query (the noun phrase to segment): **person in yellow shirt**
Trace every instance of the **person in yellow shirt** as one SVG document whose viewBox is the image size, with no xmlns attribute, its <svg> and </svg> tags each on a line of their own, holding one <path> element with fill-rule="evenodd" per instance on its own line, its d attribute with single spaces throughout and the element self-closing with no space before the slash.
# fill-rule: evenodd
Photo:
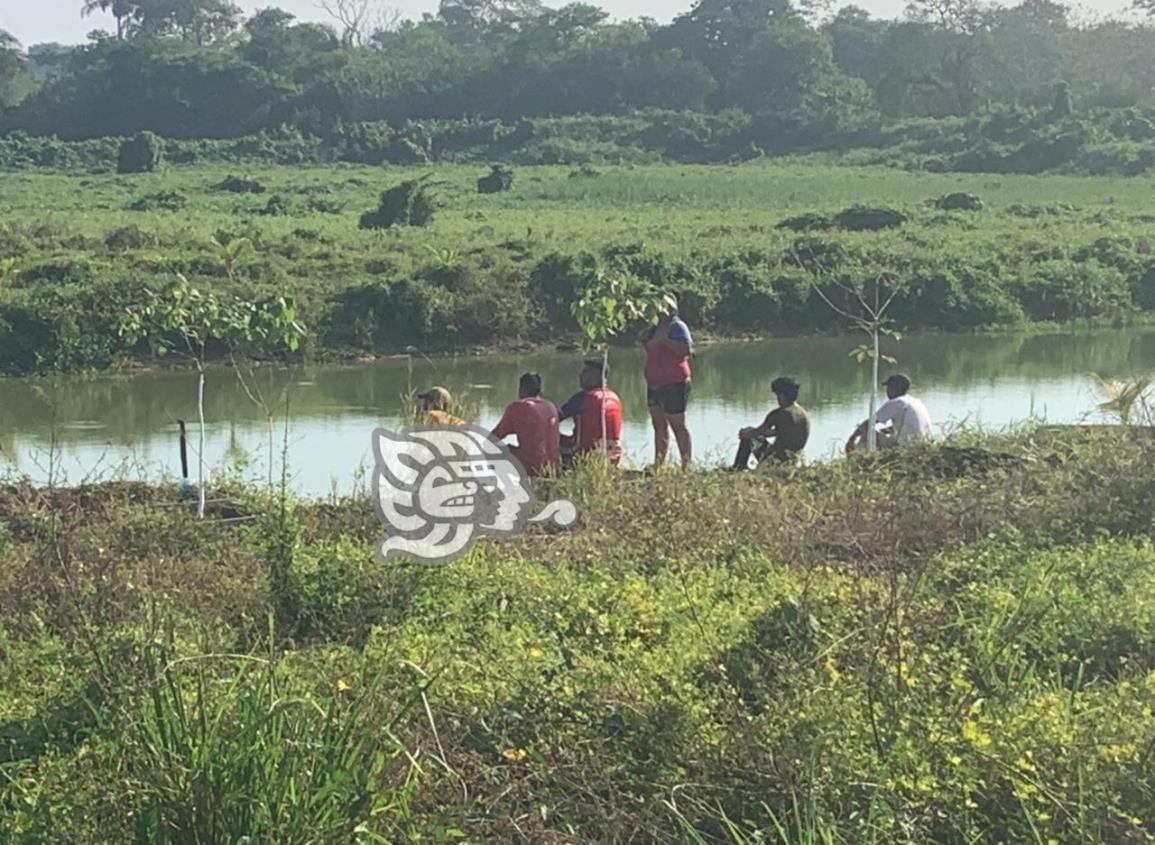
<svg viewBox="0 0 1155 845">
<path fill-rule="evenodd" d="M 446 388 L 440 386 L 436 386 L 425 392 L 417 395 L 422 416 L 422 422 L 427 425 L 460 426 L 466 426 L 465 421 L 451 414 L 446 410 L 452 403 L 452 396 Z"/>
</svg>

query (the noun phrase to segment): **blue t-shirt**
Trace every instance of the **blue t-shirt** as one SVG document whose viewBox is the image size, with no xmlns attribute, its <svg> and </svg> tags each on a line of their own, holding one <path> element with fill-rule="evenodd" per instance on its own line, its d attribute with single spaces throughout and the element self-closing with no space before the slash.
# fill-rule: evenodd
<svg viewBox="0 0 1155 845">
<path fill-rule="evenodd" d="M 577 417 L 583 406 L 586 393 L 582 390 L 575 394 L 561 406 L 560 411 L 559 420 L 565 420 Z"/>
<path fill-rule="evenodd" d="M 679 317 L 675 316 L 672 320 L 669 327 L 668 336 L 669 340 L 690 344 L 692 343 L 690 331 L 687 324 Z"/>
</svg>

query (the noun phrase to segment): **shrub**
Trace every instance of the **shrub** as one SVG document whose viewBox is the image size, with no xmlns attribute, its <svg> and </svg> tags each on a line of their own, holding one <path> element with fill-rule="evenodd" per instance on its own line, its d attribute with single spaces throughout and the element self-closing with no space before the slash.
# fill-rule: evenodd
<svg viewBox="0 0 1155 845">
<path fill-rule="evenodd" d="M 512 187 L 514 178 L 513 170 L 502 165 L 492 165 L 490 173 L 477 180 L 477 189 L 479 194 L 491 194 L 509 191 Z"/>
<path fill-rule="evenodd" d="M 256 180 L 246 179 L 230 175 L 225 180 L 212 186 L 212 190 L 234 193 L 248 193 L 257 194 L 264 193 L 267 189 L 262 183 Z"/>
<path fill-rule="evenodd" d="M 258 210 L 257 214 L 264 216 L 286 216 L 291 214 L 291 207 L 289 201 L 280 195 L 272 195 L 268 200 L 265 206 Z"/>
<path fill-rule="evenodd" d="M 106 235 L 104 243 L 109 250 L 121 250 L 140 249 L 151 245 L 156 241 L 152 235 L 141 230 L 139 226 L 134 224 L 118 228 L 111 231 Z"/>
<path fill-rule="evenodd" d="M 117 165 L 117 172 L 123 174 L 153 172 L 158 168 L 163 159 L 164 145 L 162 139 L 149 131 L 139 132 L 134 138 L 122 143 L 119 149 Z"/>
<path fill-rule="evenodd" d="M 314 197 L 309 199 L 307 206 L 308 210 L 315 213 L 328 214 L 341 214 L 344 210 L 346 204 Z"/>
<path fill-rule="evenodd" d="M 382 193 L 380 197 L 379 206 L 376 210 L 364 213 L 360 219 L 360 229 L 381 229 L 399 225 L 423 227 L 432 222 L 436 206 L 433 198 L 425 186 L 424 179 L 408 180 Z"/>
<path fill-rule="evenodd" d="M 955 210 L 978 211 L 983 209 L 983 204 L 980 198 L 972 194 L 963 192 L 956 192 L 941 197 L 935 201 L 935 207 L 941 210 Z"/>
<path fill-rule="evenodd" d="M 817 213 L 807 213 L 788 218 L 778 223 L 775 228 L 799 232 L 808 231 L 821 231 L 830 229 L 834 226 L 834 222 L 829 216 Z"/>
<path fill-rule="evenodd" d="M 187 197 L 178 191 L 163 191 L 158 193 L 146 195 L 137 199 L 129 206 L 130 210 L 140 212 L 148 212 L 160 210 L 171 211 L 181 211 L 187 206 Z"/>
<path fill-rule="evenodd" d="M 907 215 L 897 210 L 881 207 L 872 207 L 857 205 L 839 212 L 834 218 L 834 222 L 839 228 L 851 231 L 873 231 L 900 226 L 908 220 Z"/>
</svg>

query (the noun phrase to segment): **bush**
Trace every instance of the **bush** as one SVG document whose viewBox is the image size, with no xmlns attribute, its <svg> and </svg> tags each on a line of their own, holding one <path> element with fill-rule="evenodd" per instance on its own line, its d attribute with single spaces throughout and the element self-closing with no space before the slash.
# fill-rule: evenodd
<svg viewBox="0 0 1155 845">
<path fill-rule="evenodd" d="M 151 132 L 145 131 L 139 133 L 133 138 L 121 144 L 118 155 L 117 168 L 118 173 L 124 174 L 152 172 L 158 168 L 163 160 L 164 144 L 161 138 Z"/>
<path fill-rule="evenodd" d="M 229 175 L 225 180 L 212 186 L 212 190 L 234 193 L 245 193 L 258 194 L 266 192 L 266 188 L 261 182 Z"/>
<path fill-rule="evenodd" d="M 360 219 L 360 229 L 383 229 L 398 225 L 423 227 L 432 222 L 436 207 L 433 198 L 425 186 L 424 179 L 409 180 L 383 192 L 380 197 L 379 206 L 376 210 L 364 213 Z"/>
<path fill-rule="evenodd" d="M 257 214 L 264 216 L 286 216 L 292 213 L 291 207 L 289 201 L 280 195 L 272 195 L 268 200 L 265 206 L 258 210 Z"/>
<path fill-rule="evenodd" d="M 821 231 L 830 229 L 834 226 L 834 222 L 829 216 L 817 213 L 807 213 L 788 218 L 778 223 L 775 228 L 799 232 L 812 231 Z"/>
<path fill-rule="evenodd" d="M 307 206 L 308 210 L 315 213 L 326 214 L 341 214 L 344 210 L 345 204 L 319 198 L 313 197 L 308 200 Z"/>
<path fill-rule="evenodd" d="M 148 212 L 161 210 L 168 211 L 180 211 L 186 207 L 188 201 L 186 196 L 176 191 L 164 191 L 158 193 L 142 196 L 129 205 L 129 209 L 138 212 Z"/>
<path fill-rule="evenodd" d="M 477 189 L 479 194 L 493 194 L 508 191 L 512 188 L 514 177 L 513 170 L 501 165 L 492 165 L 490 173 L 477 180 Z"/>
<path fill-rule="evenodd" d="M 935 207 L 941 210 L 957 210 L 978 211 L 983 209 L 983 204 L 980 198 L 972 194 L 961 192 L 956 192 L 941 197 L 935 201 Z"/>
<path fill-rule="evenodd" d="M 900 226 L 908 220 L 907 215 L 899 211 L 888 208 L 863 206 L 859 205 L 843 210 L 834 217 L 834 222 L 839 228 L 851 231 L 873 231 Z"/>
<path fill-rule="evenodd" d="M 141 230 L 139 226 L 134 224 L 118 228 L 111 231 L 106 235 L 104 243 L 109 250 L 127 250 L 144 248 L 154 244 L 155 239 L 152 235 Z"/>
</svg>

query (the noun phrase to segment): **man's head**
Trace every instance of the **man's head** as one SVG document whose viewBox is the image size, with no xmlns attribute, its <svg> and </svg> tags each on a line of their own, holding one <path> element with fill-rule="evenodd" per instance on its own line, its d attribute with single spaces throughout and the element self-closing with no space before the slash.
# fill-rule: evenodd
<svg viewBox="0 0 1155 845">
<path fill-rule="evenodd" d="M 540 375 L 536 373 L 524 373 L 519 380 L 519 398 L 527 398 L 540 396 L 542 392 L 542 380 Z"/>
<path fill-rule="evenodd" d="M 428 411 L 435 410 L 445 410 L 450 406 L 452 399 L 450 392 L 446 388 L 439 386 L 435 386 L 424 393 L 418 394 L 417 398 L 420 401 L 422 410 Z"/>
<path fill-rule="evenodd" d="M 797 400 L 800 390 L 800 385 L 791 377 L 784 376 L 776 379 L 771 383 L 771 388 L 778 400 L 780 405 L 784 407 L 792 404 Z"/>
<path fill-rule="evenodd" d="M 679 306 L 677 296 L 671 292 L 663 296 L 661 310 L 660 322 L 667 322 L 675 318 L 679 312 Z"/>
<path fill-rule="evenodd" d="M 893 399 L 905 395 L 909 392 L 911 385 L 910 377 L 900 373 L 889 376 L 885 383 L 885 386 L 888 398 Z"/>
<path fill-rule="evenodd" d="M 601 387 L 603 383 L 603 361 L 596 359 L 588 359 L 583 362 L 580 374 L 580 385 L 583 390 L 591 390 Z M 605 371 L 608 380 L 608 365 Z"/>
</svg>

